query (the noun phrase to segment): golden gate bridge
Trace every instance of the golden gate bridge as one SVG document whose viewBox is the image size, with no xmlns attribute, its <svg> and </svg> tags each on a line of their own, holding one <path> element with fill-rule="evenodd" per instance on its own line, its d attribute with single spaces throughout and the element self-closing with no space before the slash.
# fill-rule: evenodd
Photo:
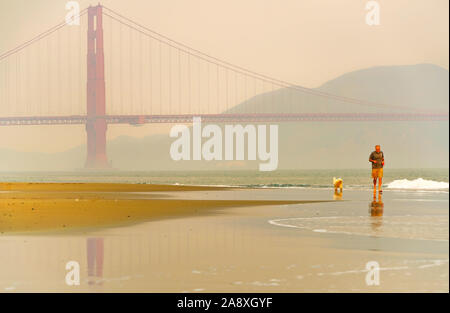
<svg viewBox="0 0 450 313">
<path fill-rule="evenodd" d="M 128 18 L 109 8 L 99 5 L 88 7 L 79 13 L 80 25 L 70 25 L 64 21 L 24 43 L 0 55 L 0 126 L 25 125 L 56 125 L 85 124 L 87 135 L 87 153 L 86 168 L 107 168 L 106 145 L 107 124 L 183 123 L 192 122 L 193 117 L 200 117 L 207 122 L 256 122 L 335 121 L 448 121 L 448 112 L 427 112 L 403 106 L 382 104 L 327 93 L 319 90 L 306 88 L 243 68 L 207 54 L 169 38 Z M 345 103 L 347 108 L 341 109 L 339 103 Z M 363 106 L 368 112 L 359 111 Z"/>
</svg>

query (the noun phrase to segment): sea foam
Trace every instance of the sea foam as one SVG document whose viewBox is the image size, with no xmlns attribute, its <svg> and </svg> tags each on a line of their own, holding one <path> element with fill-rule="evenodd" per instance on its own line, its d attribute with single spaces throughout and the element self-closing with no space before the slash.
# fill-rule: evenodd
<svg viewBox="0 0 450 313">
<path fill-rule="evenodd" d="M 436 190 L 449 189 L 449 183 L 447 182 L 441 182 L 430 180 L 426 180 L 422 178 L 416 178 L 418 179 L 410 180 L 407 179 L 395 180 L 387 185 L 387 188 L 396 189 L 404 189 L 425 190 Z"/>
</svg>

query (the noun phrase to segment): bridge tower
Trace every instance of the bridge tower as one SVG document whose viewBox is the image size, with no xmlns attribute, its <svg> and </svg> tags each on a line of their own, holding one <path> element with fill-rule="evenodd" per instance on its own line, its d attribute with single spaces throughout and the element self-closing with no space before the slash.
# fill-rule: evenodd
<svg viewBox="0 0 450 313">
<path fill-rule="evenodd" d="M 87 120 L 86 124 L 87 140 L 87 156 L 85 168 L 106 168 L 110 167 L 107 160 L 106 151 L 106 136 L 107 124 L 104 116 L 106 112 L 105 103 L 104 57 L 102 18 L 102 5 L 93 6 L 88 8 L 87 52 Z"/>
</svg>

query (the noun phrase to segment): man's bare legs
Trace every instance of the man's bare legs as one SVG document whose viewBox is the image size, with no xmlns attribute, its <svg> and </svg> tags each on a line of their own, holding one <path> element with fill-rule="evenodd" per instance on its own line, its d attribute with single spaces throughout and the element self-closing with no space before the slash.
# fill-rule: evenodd
<svg viewBox="0 0 450 313">
<path fill-rule="evenodd" d="M 382 192 L 382 178 L 380 177 L 378 177 L 378 189 L 381 194 Z M 374 197 L 376 194 L 377 178 L 373 178 L 374 192 Z"/>
</svg>

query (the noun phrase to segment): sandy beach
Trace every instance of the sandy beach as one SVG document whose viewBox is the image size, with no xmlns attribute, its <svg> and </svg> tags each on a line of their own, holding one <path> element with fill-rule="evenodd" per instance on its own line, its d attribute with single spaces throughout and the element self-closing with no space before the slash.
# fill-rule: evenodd
<svg viewBox="0 0 450 313">
<path fill-rule="evenodd" d="M 236 188 L 174 185 L 63 183 L 1 183 L 0 191 L 0 291 L 127 292 L 428 292 L 448 292 L 448 193 L 435 194 L 388 191 L 381 199 L 374 199 L 366 190 L 350 190 L 337 197 L 331 189 L 271 188 Z M 77 287 L 65 284 L 66 264 L 71 261 L 79 262 L 81 271 L 81 283 Z M 372 260 L 380 264 L 380 284 L 372 287 L 366 284 L 366 264 Z"/>
</svg>

